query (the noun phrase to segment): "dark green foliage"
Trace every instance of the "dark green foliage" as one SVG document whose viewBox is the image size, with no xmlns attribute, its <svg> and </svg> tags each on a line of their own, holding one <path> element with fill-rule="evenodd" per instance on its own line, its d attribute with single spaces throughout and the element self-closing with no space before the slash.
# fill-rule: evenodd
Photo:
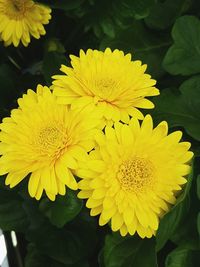
<svg viewBox="0 0 200 267">
<path fill-rule="evenodd" d="M 124 238 L 116 234 L 112 234 L 107 236 L 105 240 L 105 245 L 103 249 L 104 263 L 106 267 L 124 267 L 129 266 L 146 267 L 150 266 L 153 267 L 157 267 L 157 264 L 155 248 L 155 239 L 146 239 L 142 240 L 141 238 L 137 237 L 132 237 Z"/>
<path fill-rule="evenodd" d="M 163 217 L 160 223 L 159 229 L 158 229 L 156 237 L 156 250 L 158 251 L 163 248 L 163 247 L 169 239 L 173 238 L 173 236 L 176 232 L 178 228 L 183 223 L 187 216 L 189 211 L 190 205 L 190 200 L 189 193 L 193 176 L 193 173 L 191 173 L 188 178 L 188 181 L 185 188 L 184 192 L 178 197 L 176 205 Z"/>
<path fill-rule="evenodd" d="M 33 39 L 27 48 L 20 46 L 16 48 L 11 46 L 6 49 L 0 41 L 0 118 L 8 116 L 11 109 L 17 106 L 16 100 L 29 88 L 35 89 L 38 83 L 50 85 L 52 81 L 51 75 L 60 73 L 60 64 L 69 64 L 69 54 L 78 55 L 80 49 L 88 50 L 88 48 L 104 50 L 106 47 L 122 49 L 126 53 L 130 52 L 134 60 L 138 59 L 148 65 L 147 72 L 157 80 L 157 86 L 161 92 L 160 96 L 153 97 L 152 100 L 155 104 L 155 109 L 150 111 L 154 119 L 155 125 L 165 119 L 168 123 L 170 132 L 174 130 L 183 130 L 183 141 L 190 141 L 195 155 L 193 161 L 194 170 L 188 178 L 188 182 L 174 207 L 162 217 L 156 237 L 149 239 L 141 239 L 136 235 L 123 238 L 117 233 L 111 233 L 110 226 L 99 227 L 96 218 L 90 217 L 88 210 L 84 208 L 83 201 L 77 199 L 77 193 L 67 189 L 67 196 L 59 196 L 54 203 L 43 197 L 39 202 L 30 198 L 27 192 L 27 180 L 12 190 L 4 185 L 5 176 L 0 178 L 0 227 L 5 231 L 14 230 L 24 236 L 27 241 L 27 254 L 24 260 L 24 267 L 158 267 L 198 267 L 200 260 L 200 178 L 200 70 L 200 0 L 61 0 L 39 0 L 39 2 L 52 6 L 52 21 L 45 27 L 47 34 L 38 40 Z"/>
<path fill-rule="evenodd" d="M 6 231 L 10 231 L 14 230 L 19 231 L 23 231 L 28 225 L 28 219 L 25 212 L 22 207 L 23 203 L 21 199 L 18 197 L 17 193 L 9 190 L 2 187 L 0 187 L 1 191 L 0 196 L 0 228 L 1 228 Z"/>
<path fill-rule="evenodd" d="M 166 267 L 192 267 L 199 263 L 200 261 L 200 254 L 198 250 L 195 250 L 185 245 L 186 246 L 181 246 L 172 251 L 167 257 L 166 262 Z"/>
<path fill-rule="evenodd" d="M 145 19 L 145 23 L 150 27 L 158 30 L 162 30 L 166 29 L 171 26 L 174 22 L 180 15 L 185 13 L 189 8 L 191 6 L 192 2 L 191 0 L 166 0 L 164 1 L 158 1 L 158 3 L 151 8 L 150 13 Z"/>
<path fill-rule="evenodd" d="M 116 35 L 113 39 L 107 37 L 102 40 L 101 45 L 101 49 L 105 49 L 106 47 L 110 47 L 114 49 L 118 48 L 128 53 L 128 52 L 132 53 L 134 60 L 139 59 L 144 63 L 148 64 L 148 70 L 153 76 L 153 77 L 157 78 L 163 75 L 164 71 L 161 66 L 163 58 L 165 54 L 167 49 L 171 43 L 171 41 L 167 35 L 158 36 L 157 34 L 149 32 L 141 21 L 136 21 L 132 23 L 133 24 L 125 29 L 120 29 Z"/>
<path fill-rule="evenodd" d="M 157 108 L 153 111 L 153 115 L 155 119 L 159 120 L 165 120 L 169 123 L 171 127 L 177 126 L 181 126 L 185 128 L 185 131 L 195 139 L 200 141 L 200 97 L 199 99 L 200 91 L 200 76 L 195 76 L 187 80 L 180 86 L 179 91 L 177 88 L 173 90 L 171 89 L 166 89 L 162 91 L 161 95 L 154 99 L 154 102 Z"/>
<path fill-rule="evenodd" d="M 45 256 L 42 252 L 38 250 L 34 244 L 30 243 L 29 248 L 28 246 L 28 251 L 27 255 L 25 259 L 25 267 L 47 267 L 45 266 L 52 267 L 89 267 L 89 264 L 86 262 L 81 261 L 74 264 L 63 264 L 50 258 L 50 257 Z"/>
<path fill-rule="evenodd" d="M 52 202 L 47 199 L 43 199 L 40 203 L 40 209 L 49 219 L 52 224 L 58 227 L 62 227 L 68 222 L 75 218 L 79 213 L 82 207 L 82 202 L 81 200 L 77 198 L 76 193 L 68 189 L 67 196 L 58 196 L 55 202 L 52 203 Z"/>
<path fill-rule="evenodd" d="M 164 68 L 170 73 L 174 75 L 180 74 L 185 75 L 189 75 L 196 74 L 200 72 L 200 68 L 199 64 L 200 58 L 200 22 L 198 18 L 193 16 L 183 16 L 178 19 L 174 25 L 172 31 L 172 36 L 174 40 L 174 44 L 170 48 L 167 53 L 164 59 L 163 64 Z"/>
</svg>

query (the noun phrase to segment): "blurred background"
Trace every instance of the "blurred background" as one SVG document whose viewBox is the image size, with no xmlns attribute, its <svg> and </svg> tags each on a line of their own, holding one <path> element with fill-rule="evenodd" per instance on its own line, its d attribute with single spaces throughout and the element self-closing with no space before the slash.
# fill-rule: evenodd
<svg viewBox="0 0 200 267">
<path fill-rule="evenodd" d="M 0 231 L 0 266 L 2 267 L 6 267 L 10 266 L 8 265 L 7 254 L 7 250 L 4 236 L 1 230 Z"/>
</svg>

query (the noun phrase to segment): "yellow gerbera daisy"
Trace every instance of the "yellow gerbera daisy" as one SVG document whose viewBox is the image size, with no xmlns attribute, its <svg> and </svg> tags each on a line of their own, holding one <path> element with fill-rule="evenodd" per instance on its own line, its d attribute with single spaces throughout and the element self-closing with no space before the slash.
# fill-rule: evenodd
<svg viewBox="0 0 200 267">
<path fill-rule="evenodd" d="M 187 181 L 183 176 L 187 175 L 190 171 L 190 167 L 187 162 L 192 158 L 193 153 L 189 151 L 190 143 L 186 142 L 179 142 L 183 133 L 179 131 L 167 135 L 168 127 L 166 122 L 161 122 L 154 130 L 151 116 L 147 115 L 141 125 L 141 127 L 137 119 L 132 118 L 129 125 L 123 124 L 118 122 L 114 124 L 114 128 L 107 126 L 105 129 L 105 135 L 100 132 L 96 137 L 97 147 L 91 152 L 87 161 L 79 164 L 77 175 L 83 179 L 79 183 L 80 192 L 77 197 L 87 199 L 86 206 L 91 209 L 91 217 L 100 214 L 99 221 L 99 225 L 104 225 L 111 220 L 111 227 L 113 231 L 120 230 L 121 235 L 124 236 L 128 233 L 132 235 L 136 232 L 143 238 L 153 236 L 158 228 L 159 220 L 163 213 L 168 211 L 170 204 L 175 204 L 177 193 Z"/>
<path fill-rule="evenodd" d="M 53 201 L 57 194 L 65 195 L 65 185 L 74 190 L 77 190 L 77 183 L 73 175 L 73 171 L 78 167 L 77 159 L 83 159 L 94 146 L 94 141 L 92 141 L 97 121 L 95 120 L 85 112 L 79 113 L 69 110 L 65 106 L 57 104 L 55 96 L 53 96 L 48 87 L 43 87 L 39 85 L 36 93 L 30 90 L 18 100 L 19 108 L 12 110 L 10 117 L 4 118 L 0 126 L 0 156 L 0 176 L 8 173 L 5 183 L 12 188 L 20 182 L 31 172 L 28 187 L 31 196 L 40 199 L 44 189 L 48 197 Z"/>
<path fill-rule="evenodd" d="M 144 97 L 159 95 L 159 90 L 154 87 L 156 81 L 150 78 L 152 77 L 144 72 L 146 71 L 147 65 L 142 65 L 141 61 L 131 61 L 131 54 L 124 55 L 124 53 L 116 49 L 112 52 L 108 47 L 104 52 L 95 50 L 88 49 L 85 54 L 81 49 L 80 53 L 80 57 L 70 55 L 72 68 L 62 65 L 61 70 L 66 75 L 55 75 L 53 83 L 54 94 L 59 97 L 59 102 L 65 104 L 72 104 L 72 109 L 77 108 L 81 108 L 87 105 L 89 105 L 98 109 L 106 120 L 118 121 L 121 120 L 127 123 L 129 119 L 129 115 L 143 120 L 143 115 L 137 108 L 145 108 L 150 109 L 154 107 L 153 103 Z"/>
<path fill-rule="evenodd" d="M 48 7 L 30 0 L 0 0 L 0 39 L 3 40 L 5 45 L 7 46 L 12 44 L 12 42 L 15 47 L 19 46 L 20 39 L 24 46 L 28 46 L 30 42 L 30 35 L 39 40 L 40 35 L 45 35 L 45 30 L 42 24 L 48 24 L 51 17 L 50 12 L 51 14 L 51 9 Z"/>
</svg>

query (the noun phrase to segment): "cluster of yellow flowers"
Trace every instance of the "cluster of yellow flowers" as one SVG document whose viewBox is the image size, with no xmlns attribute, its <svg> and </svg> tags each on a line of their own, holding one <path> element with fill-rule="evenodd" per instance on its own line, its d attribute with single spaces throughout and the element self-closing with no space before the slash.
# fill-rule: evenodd
<svg viewBox="0 0 200 267">
<path fill-rule="evenodd" d="M 43 25 L 48 24 L 51 17 L 51 9 L 48 7 L 30 0 L 0 0 L 0 40 L 4 41 L 5 46 L 8 46 L 12 44 L 17 47 L 21 41 L 24 46 L 28 46 L 30 42 L 30 35 L 37 39 L 39 39 L 41 35 L 45 35 L 45 30 Z"/>
<path fill-rule="evenodd" d="M 144 117 L 139 108 L 151 109 L 155 105 L 145 97 L 155 96 L 159 94 L 159 90 L 154 87 L 156 81 L 152 79 L 150 75 L 145 74 L 146 65 L 142 65 L 140 61 L 132 61 L 130 54 L 124 55 L 123 51 L 107 49 L 103 52 L 89 49 L 86 53 L 80 50 L 80 57 L 71 56 L 71 67 L 62 66 L 61 70 L 64 74 L 55 76 L 51 88 L 38 85 L 36 92 L 30 89 L 18 101 L 19 107 L 11 111 L 11 116 L 3 119 L 0 128 L 0 175 L 7 175 L 5 183 L 12 188 L 22 181 L 25 177 L 29 176 L 28 189 L 31 196 L 39 200 L 45 190 L 47 197 L 53 201 L 58 194 L 65 195 L 67 186 L 73 190 L 79 189 L 78 198 L 88 199 L 85 205 L 91 209 L 91 216 L 100 215 L 98 224 L 103 225 L 111 221 L 111 227 L 113 231 L 120 230 L 122 237 L 128 233 L 132 235 L 136 232 L 143 238 L 150 237 L 155 234 L 158 227 L 160 217 L 169 210 L 171 204 L 175 203 L 177 195 L 187 181 L 185 177 L 190 171 L 189 162 L 194 154 L 187 150 L 191 147 L 189 142 L 180 142 L 182 134 L 179 130 L 168 135 L 168 127 L 167 122 L 161 122 L 157 127 L 153 128 L 153 122 L 150 114 Z"/>
</svg>

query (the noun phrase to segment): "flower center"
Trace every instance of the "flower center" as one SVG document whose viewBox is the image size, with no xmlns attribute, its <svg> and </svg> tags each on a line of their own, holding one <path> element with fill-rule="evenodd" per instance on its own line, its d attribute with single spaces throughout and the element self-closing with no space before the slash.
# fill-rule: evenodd
<svg viewBox="0 0 200 267">
<path fill-rule="evenodd" d="M 62 126 L 62 125 L 54 125 L 52 126 L 48 126 L 41 129 L 38 133 L 33 145 L 39 153 L 41 155 L 47 156 L 53 158 L 51 159 L 55 159 L 58 157 L 63 153 L 69 142 L 69 138 L 67 136 L 66 132 Z"/>
<path fill-rule="evenodd" d="M 7 0 L 7 3 L 2 6 L 0 6 L 0 12 L 2 8 L 3 9 L 3 13 L 7 16 L 12 19 L 19 19 L 23 17 L 28 7 L 34 5 L 30 3 L 27 7 L 27 1 L 28 0 Z"/>
<path fill-rule="evenodd" d="M 96 87 L 98 92 L 98 96 L 103 99 L 108 100 L 109 96 L 113 93 L 113 89 L 116 87 L 116 83 L 113 79 L 109 78 L 105 79 L 101 79 L 96 82 Z"/>
<path fill-rule="evenodd" d="M 134 158 L 123 162 L 120 166 L 117 173 L 117 177 L 120 183 L 122 188 L 126 191 L 133 191 L 136 193 L 142 191 L 147 187 L 151 187 L 154 179 L 155 169 L 153 165 L 149 160 L 137 157 L 134 157 Z"/>
</svg>

